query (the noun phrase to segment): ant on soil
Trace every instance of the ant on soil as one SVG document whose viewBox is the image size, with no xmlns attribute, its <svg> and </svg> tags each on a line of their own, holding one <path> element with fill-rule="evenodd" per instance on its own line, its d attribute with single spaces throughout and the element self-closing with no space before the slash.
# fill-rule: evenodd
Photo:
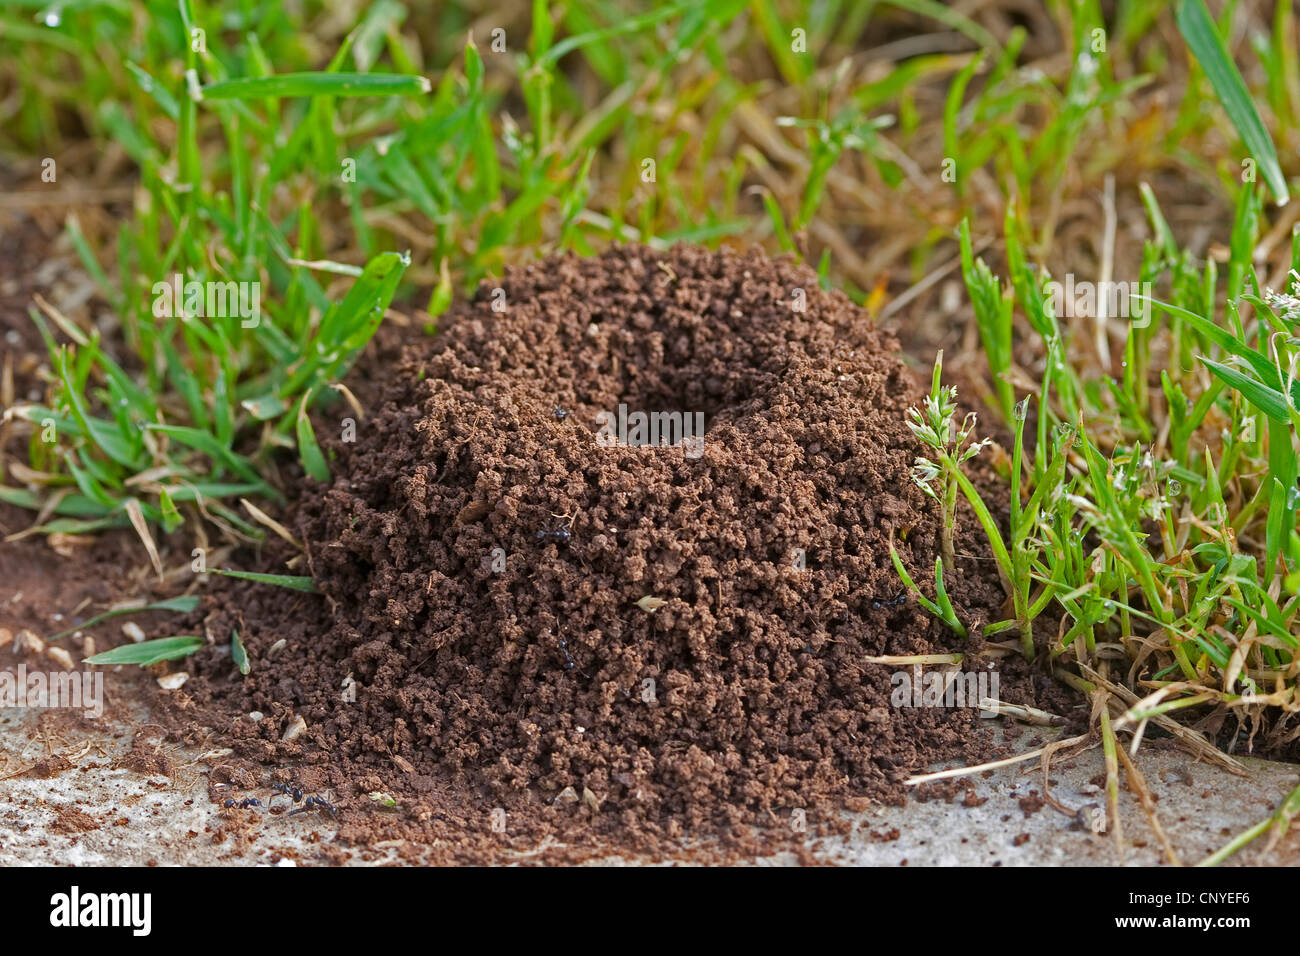
<svg viewBox="0 0 1300 956">
<path fill-rule="evenodd" d="M 906 596 L 906 591 L 900 591 L 897 596 L 892 599 L 885 601 L 876 598 L 872 602 L 872 609 L 880 609 L 897 606 L 905 602 Z"/>
<path fill-rule="evenodd" d="M 224 802 L 223 806 L 227 808 L 232 808 L 247 809 L 251 807 L 262 807 L 260 799 L 250 797 L 237 801 L 233 799 L 228 799 Z"/>
<path fill-rule="evenodd" d="M 565 670 L 573 670 L 576 665 L 567 647 L 567 642 L 564 637 L 558 637 L 558 645 L 562 652 L 565 659 Z M 546 635 L 551 635 L 550 628 L 545 630 Z"/>
<path fill-rule="evenodd" d="M 569 527 L 572 523 L 573 519 L 572 515 L 553 515 L 552 516 L 558 518 L 567 520 L 568 525 L 553 531 L 542 529 L 537 530 L 535 534 L 535 539 L 540 542 L 549 537 L 562 544 L 567 543 L 572 539 L 572 533 Z"/>
</svg>

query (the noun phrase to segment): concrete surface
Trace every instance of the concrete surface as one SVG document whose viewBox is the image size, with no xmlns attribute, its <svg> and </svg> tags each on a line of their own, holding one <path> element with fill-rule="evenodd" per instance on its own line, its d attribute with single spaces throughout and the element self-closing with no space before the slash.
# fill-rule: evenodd
<svg viewBox="0 0 1300 956">
<path fill-rule="evenodd" d="M 263 809 L 238 813 L 239 826 L 227 826 L 231 814 L 208 801 L 208 774 L 221 757 L 197 750 L 166 748 L 171 776 L 149 775 L 119 766 L 139 734 L 151 735 L 146 711 L 134 704 L 94 721 L 50 720 L 50 712 L 0 710 L 0 865 L 49 864 L 84 866 L 123 864 L 194 865 L 307 865 L 324 862 L 335 832 L 328 816 L 271 814 Z M 954 801 L 910 799 L 903 807 L 875 807 L 851 816 L 856 825 L 849 837 L 814 842 L 817 855 L 831 863 L 884 866 L 1111 865 L 1121 862 L 1113 835 L 1098 835 L 1079 825 L 1073 811 L 1106 800 L 1094 782 L 1103 768 L 1099 747 L 1072 758 L 1055 757 L 1051 769 L 1051 793 L 1071 814 L 1046 805 L 1035 809 L 1044 782 L 1036 760 L 974 777 Z M 1265 818 L 1300 779 L 1300 767 L 1244 758 L 1251 777 L 1243 779 L 1177 751 L 1145 745 L 1136 760 L 1156 798 L 1160 821 L 1184 864 L 1197 862 L 1244 828 Z M 1121 792 L 1124 864 L 1166 866 L 1163 852 L 1134 796 Z M 1300 838 L 1294 831 L 1267 855 L 1261 838 L 1228 863 L 1292 865 L 1300 861 Z M 329 859 L 347 864 L 370 865 L 396 861 L 398 844 L 336 851 Z M 1013 743 L 1023 752 L 1032 740 L 1052 739 L 1034 727 Z M 790 855 L 754 861 L 775 866 L 793 861 Z"/>
</svg>

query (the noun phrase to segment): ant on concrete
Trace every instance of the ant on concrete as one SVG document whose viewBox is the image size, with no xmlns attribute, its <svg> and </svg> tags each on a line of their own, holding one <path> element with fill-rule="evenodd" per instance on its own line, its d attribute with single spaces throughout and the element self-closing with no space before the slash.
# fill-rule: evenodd
<svg viewBox="0 0 1300 956">
<path fill-rule="evenodd" d="M 337 808 L 332 804 L 323 798 L 318 796 L 307 796 L 303 806 L 291 810 L 288 815 L 294 815 L 316 809 L 328 812 L 333 816 L 337 816 Z"/>
<path fill-rule="evenodd" d="M 277 783 L 272 785 L 271 789 L 275 794 L 290 797 L 294 804 L 303 801 L 303 792 L 298 786 L 284 783 Z"/>
</svg>

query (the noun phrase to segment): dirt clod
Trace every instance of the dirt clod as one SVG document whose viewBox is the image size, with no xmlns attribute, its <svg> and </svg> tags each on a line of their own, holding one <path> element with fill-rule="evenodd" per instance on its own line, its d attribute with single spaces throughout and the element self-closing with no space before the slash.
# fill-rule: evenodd
<svg viewBox="0 0 1300 956">
<path fill-rule="evenodd" d="M 74 806 L 67 806 L 60 809 L 50 827 L 51 831 L 68 834 L 83 833 L 99 829 L 100 824 L 96 819 L 84 811 Z"/>
</svg>

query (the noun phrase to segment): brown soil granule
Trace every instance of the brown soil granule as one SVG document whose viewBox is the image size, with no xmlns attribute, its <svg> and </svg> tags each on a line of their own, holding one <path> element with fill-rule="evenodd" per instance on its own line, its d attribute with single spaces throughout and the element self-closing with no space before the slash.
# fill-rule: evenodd
<svg viewBox="0 0 1300 956">
<path fill-rule="evenodd" d="M 1046 804 L 1046 800 L 1041 796 L 1037 790 L 1031 790 L 1027 796 L 1018 798 L 1018 804 L 1026 819 L 1040 811 Z"/>
<path fill-rule="evenodd" d="M 153 776 L 171 776 L 173 771 L 171 760 L 161 748 L 157 739 L 150 734 L 142 733 L 133 738 L 131 750 L 117 761 L 116 766 L 141 774 Z"/>
<path fill-rule="evenodd" d="M 48 779 L 54 777 L 63 772 L 72 768 L 73 764 L 65 757 L 59 754 L 49 754 L 38 759 L 29 772 L 34 776 L 43 779 Z"/>
<path fill-rule="evenodd" d="M 893 667 L 866 663 L 866 657 L 967 650 L 969 667 L 992 667 L 905 595 L 889 559 L 890 538 L 921 587 L 931 591 L 938 534 L 934 505 L 908 478 L 918 448 L 903 419 L 922 394 L 891 340 L 842 294 L 822 291 L 813 272 L 784 260 L 680 246 L 666 252 L 619 246 L 597 258 L 564 257 L 514 270 L 445 316 L 437 336 L 411 344 L 391 370 L 363 370 L 368 412 L 351 443 L 335 438 L 347 409 L 318 416 L 317 430 L 333 463 L 328 486 L 303 483 L 289 517 L 323 598 L 239 583 L 222 585 L 204 624 L 217 645 L 190 662 L 195 676 L 172 701 L 191 724 L 217 727 L 245 759 L 311 774 L 337 805 L 345 840 L 415 838 L 456 842 L 459 854 L 530 853 L 539 841 L 649 849 L 720 837 L 748 853 L 842 828 L 837 811 L 849 797 L 899 801 L 908 775 L 940 759 L 987 760 L 995 751 L 974 710 L 891 706 Z M 704 414 L 703 446 L 602 446 L 596 416 L 636 411 Z M 960 613 L 971 622 L 998 620 L 1002 597 L 972 518 L 962 514 L 962 558 L 947 583 Z M 1034 700 L 1026 669 L 1003 661 L 1002 698 Z M 244 679 L 232 669 L 223 638 L 238 628 L 253 665 Z M 281 738 L 299 717 L 307 730 L 289 742 Z"/>
<path fill-rule="evenodd" d="M 50 826 L 51 830 L 55 832 L 72 834 L 93 831 L 99 829 L 100 825 L 96 819 L 84 811 L 74 806 L 66 806 L 58 811 L 55 819 Z"/>
</svg>

